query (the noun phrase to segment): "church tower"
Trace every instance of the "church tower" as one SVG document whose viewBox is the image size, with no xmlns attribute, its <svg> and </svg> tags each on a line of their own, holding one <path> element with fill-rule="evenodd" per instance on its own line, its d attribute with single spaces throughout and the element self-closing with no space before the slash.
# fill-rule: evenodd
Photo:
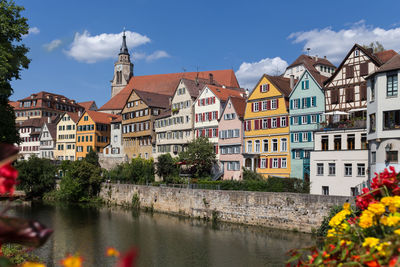
<svg viewBox="0 0 400 267">
<path fill-rule="evenodd" d="M 133 75 L 133 65 L 130 60 L 130 57 L 126 43 L 126 37 L 125 32 L 124 30 L 123 36 L 122 43 L 118 57 L 118 61 L 114 63 L 114 76 L 112 81 L 111 82 L 111 97 L 113 97 L 121 91 L 128 83 L 130 79 Z"/>
</svg>

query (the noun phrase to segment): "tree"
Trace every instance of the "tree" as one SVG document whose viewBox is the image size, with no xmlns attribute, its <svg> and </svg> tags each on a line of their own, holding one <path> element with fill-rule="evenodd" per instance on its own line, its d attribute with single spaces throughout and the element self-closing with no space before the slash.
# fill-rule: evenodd
<svg viewBox="0 0 400 267">
<path fill-rule="evenodd" d="M 28 197 L 41 197 L 47 192 L 54 190 L 56 183 L 55 176 L 56 172 L 56 168 L 49 159 L 43 159 L 33 156 L 26 160 L 17 162 L 16 167 L 19 172 L 19 177 L 18 179 L 19 183 L 18 188 L 24 190 Z"/>
<path fill-rule="evenodd" d="M 159 156 L 156 165 L 156 172 L 158 176 L 162 177 L 164 181 L 166 181 L 170 178 L 175 175 L 178 175 L 178 169 L 176 163 L 176 162 L 169 153 L 167 153 Z"/>
<path fill-rule="evenodd" d="M 0 84 L 0 142 L 11 143 L 11 144 L 20 142 L 18 131 L 15 126 L 15 115 L 13 109 L 9 104 L 9 98 L 13 91 L 10 82 L 14 79 L 20 79 L 20 73 L 23 68 L 28 68 L 30 61 L 26 56 L 29 49 L 22 44 L 17 44 L 22 40 L 22 36 L 28 33 L 29 27 L 27 23 L 27 19 L 21 16 L 20 12 L 25 9 L 21 6 L 17 6 L 13 1 L 0 0 Z"/>
<path fill-rule="evenodd" d="M 92 164 L 96 166 L 100 166 L 99 161 L 99 157 L 95 151 L 94 150 L 90 150 L 87 154 L 85 158 L 83 159 L 87 162 Z"/>
<path fill-rule="evenodd" d="M 204 137 L 199 138 L 195 139 L 188 143 L 188 146 L 186 151 L 181 152 L 179 156 L 181 160 L 186 162 L 186 164 L 191 166 L 193 175 L 196 177 L 205 177 L 211 175 L 211 170 L 213 165 L 216 161 L 216 155 L 214 151 L 214 144 L 210 143 L 208 138 Z"/>
<path fill-rule="evenodd" d="M 385 49 L 381 43 L 377 41 L 376 42 L 372 42 L 368 45 L 363 45 L 364 48 L 372 48 L 374 54 L 375 53 L 385 51 Z"/>
</svg>

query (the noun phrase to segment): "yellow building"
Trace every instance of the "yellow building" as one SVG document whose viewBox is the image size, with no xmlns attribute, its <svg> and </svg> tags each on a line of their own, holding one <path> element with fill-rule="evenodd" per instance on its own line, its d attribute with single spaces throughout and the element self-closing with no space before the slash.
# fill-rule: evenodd
<svg viewBox="0 0 400 267">
<path fill-rule="evenodd" d="M 56 146 L 54 152 L 54 157 L 58 160 L 71 160 L 71 161 L 75 160 L 75 155 L 76 151 L 75 147 L 76 141 L 76 124 L 79 118 L 78 113 L 74 113 L 66 112 L 60 118 L 57 124 L 57 131 Z"/>
<path fill-rule="evenodd" d="M 102 153 L 104 147 L 110 143 L 110 123 L 113 119 L 117 117 L 116 115 L 88 110 L 87 109 L 77 122 L 76 133 L 76 159 L 80 160 L 85 157 L 87 153 L 91 150 Z"/>
<path fill-rule="evenodd" d="M 266 177 L 274 176 L 281 177 L 289 177 L 291 172 L 290 165 L 290 157 L 289 122 L 288 118 L 289 114 L 288 98 L 295 81 L 279 76 L 273 76 L 263 75 L 250 95 L 247 102 L 244 120 L 245 137 L 244 146 L 245 167 L 252 169 Z"/>
</svg>

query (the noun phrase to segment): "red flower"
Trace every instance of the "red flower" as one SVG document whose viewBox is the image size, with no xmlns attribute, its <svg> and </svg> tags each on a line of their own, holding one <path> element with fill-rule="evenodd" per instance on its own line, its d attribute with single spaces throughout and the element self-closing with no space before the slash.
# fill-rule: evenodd
<svg viewBox="0 0 400 267">
<path fill-rule="evenodd" d="M 391 267 L 395 267 L 398 261 L 398 256 L 396 256 L 390 259 L 392 260 L 389 261 L 389 265 L 387 266 Z"/>
<path fill-rule="evenodd" d="M 381 266 L 377 260 L 372 260 L 374 261 L 365 262 L 366 266 L 371 267 L 379 267 Z"/>
<path fill-rule="evenodd" d="M 0 167 L 0 194 L 4 194 L 9 193 L 11 196 L 14 192 L 16 183 L 16 180 L 18 176 L 18 171 L 9 164 L 7 164 Z"/>
<path fill-rule="evenodd" d="M 135 263 L 138 253 L 136 248 L 132 248 L 121 257 L 117 264 L 117 267 L 134 267 L 135 265 Z"/>
</svg>

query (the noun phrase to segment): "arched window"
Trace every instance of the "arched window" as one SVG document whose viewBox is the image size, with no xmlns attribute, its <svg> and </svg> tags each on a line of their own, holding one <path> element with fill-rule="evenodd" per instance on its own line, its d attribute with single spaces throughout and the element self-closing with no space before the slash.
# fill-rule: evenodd
<svg viewBox="0 0 400 267">
<path fill-rule="evenodd" d="M 116 80 L 117 78 L 116 82 L 117 84 L 121 84 L 122 82 L 122 72 L 121 71 L 117 71 L 116 75 L 117 74 Z"/>
</svg>

